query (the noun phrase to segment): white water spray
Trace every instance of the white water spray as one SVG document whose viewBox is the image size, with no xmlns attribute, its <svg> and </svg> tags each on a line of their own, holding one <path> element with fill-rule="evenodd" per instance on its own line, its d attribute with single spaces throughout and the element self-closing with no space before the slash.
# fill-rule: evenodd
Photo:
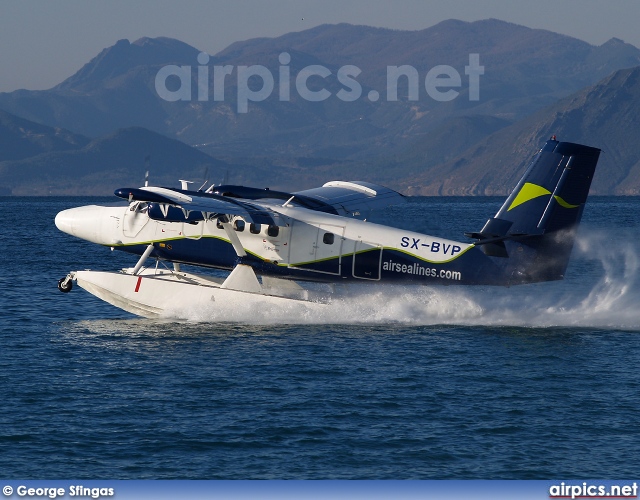
<svg viewBox="0 0 640 500">
<path fill-rule="evenodd" d="M 621 241 L 606 232 L 591 232 L 578 238 L 566 280 L 507 288 L 478 286 L 380 286 L 360 284 L 349 285 L 335 296 L 326 307 L 318 307 L 302 302 L 292 302 L 280 307 L 259 307 L 250 303 L 235 303 L 195 304 L 189 310 L 173 311 L 169 316 L 196 322 L 228 322 L 252 324 L 331 324 L 484 325 L 538 327 L 569 326 L 635 329 L 640 326 L 640 287 L 638 283 L 639 256 L 630 239 Z"/>
</svg>

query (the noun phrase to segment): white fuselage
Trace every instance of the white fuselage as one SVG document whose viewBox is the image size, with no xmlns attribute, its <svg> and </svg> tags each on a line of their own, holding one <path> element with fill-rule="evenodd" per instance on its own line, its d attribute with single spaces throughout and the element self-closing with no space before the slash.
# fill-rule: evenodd
<svg viewBox="0 0 640 500">
<path fill-rule="evenodd" d="M 475 246 L 431 236 L 297 207 L 274 205 L 268 206 L 278 217 L 278 226 L 250 225 L 237 216 L 231 220 L 239 241 L 246 253 L 262 261 L 286 268 L 304 271 L 310 279 L 329 280 L 331 275 L 344 276 L 343 261 L 348 256 L 352 267 L 359 254 L 379 250 L 382 269 L 403 273 L 403 264 L 397 264 L 391 259 L 382 262 L 382 250 L 393 250 L 424 264 L 442 264 L 453 261 Z M 230 244 L 228 234 L 215 218 L 194 223 L 182 222 L 167 222 L 150 219 L 144 210 L 145 204 L 133 202 L 128 206 L 88 206 L 61 211 L 56 218 L 56 224 L 60 230 L 89 241 L 116 248 L 124 249 L 153 243 L 159 251 L 164 251 L 163 258 L 180 262 L 187 261 L 176 251 L 174 260 L 169 257 L 180 242 L 194 243 L 211 239 Z M 234 258 L 218 259 L 203 255 L 203 264 L 213 267 L 233 268 Z M 380 279 L 380 270 L 372 275 L 353 271 L 353 277 L 363 279 Z M 408 267 L 404 264 L 404 273 Z"/>
</svg>

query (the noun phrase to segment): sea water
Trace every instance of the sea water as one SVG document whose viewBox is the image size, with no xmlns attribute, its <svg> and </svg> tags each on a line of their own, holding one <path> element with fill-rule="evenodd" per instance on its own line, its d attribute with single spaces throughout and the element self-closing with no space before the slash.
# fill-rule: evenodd
<svg viewBox="0 0 640 500">
<path fill-rule="evenodd" d="M 56 282 L 73 269 L 115 270 L 135 264 L 135 257 L 75 239 L 57 230 L 52 219 L 62 209 L 111 199 L 0 197 L 2 270 L 1 274 L 0 385 L 4 410 L 0 414 L 0 476 L 7 478 L 150 479 L 267 479 L 271 478 L 334 479 L 408 478 L 510 479 L 634 477 L 640 469 L 640 375 L 640 254 L 636 242 L 640 221 L 640 198 L 590 198 L 565 281 L 508 288 L 476 287 L 354 286 L 324 312 L 286 309 L 248 310 L 242 303 L 214 304 L 181 313 L 182 319 L 143 320 L 104 303 L 76 286 L 70 294 L 59 293 Z M 478 230 L 503 202 L 500 198 L 412 198 L 407 206 L 389 208 L 376 217 L 377 222 L 462 241 L 464 232 Z"/>
</svg>

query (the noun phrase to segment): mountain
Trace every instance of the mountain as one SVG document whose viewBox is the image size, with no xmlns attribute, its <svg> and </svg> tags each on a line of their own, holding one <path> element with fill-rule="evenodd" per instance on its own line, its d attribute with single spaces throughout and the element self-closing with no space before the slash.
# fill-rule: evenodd
<svg viewBox="0 0 640 500">
<path fill-rule="evenodd" d="M 259 162 L 261 158 L 279 157 L 290 163 L 296 158 L 317 158 L 365 160 L 390 152 L 398 153 L 458 117 L 480 115 L 501 120 L 503 125 L 516 121 L 619 69 L 640 65 L 640 50 L 615 38 L 598 47 L 566 36 L 491 19 L 472 23 L 450 20 L 420 31 L 402 31 L 345 24 L 324 25 L 274 38 L 261 38 L 234 43 L 208 60 L 209 100 L 198 100 L 198 49 L 169 38 L 143 38 L 132 43 L 124 39 L 103 51 L 72 76 L 52 89 L 41 91 L 22 90 L 0 94 L 0 108 L 33 121 L 97 138 L 120 128 L 140 126 L 199 147 L 204 152 L 235 161 Z M 238 113 L 239 66 L 263 65 L 274 77 L 274 89 L 266 100 L 248 103 L 248 113 Z M 191 66 L 191 100 L 171 102 L 158 97 L 156 75 L 166 65 Z M 446 103 L 429 97 L 423 84 L 428 70 L 444 63 L 454 68 L 462 78 L 458 97 Z M 387 66 L 411 65 L 418 72 L 418 101 L 407 100 L 409 89 L 405 76 L 398 80 L 398 101 L 387 101 Z M 317 103 L 301 98 L 295 83 L 299 71 L 310 65 L 322 65 L 333 73 L 324 79 L 314 76 L 309 79 L 310 90 L 328 89 L 332 97 Z M 347 88 L 337 78 L 337 71 L 345 65 L 354 65 L 362 71 L 355 79 L 362 88 L 362 95 L 353 102 L 342 102 L 335 94 Z M 471 53 L 479 54 L 479 63 L 484 66 L 478 101 L 469 100 L 469 80 L 465 73 Z M 215 101 L 215 68 L 227 65 L 234 70 L 224 79 L 224 100 Z M 279 74 L 282 66 L 289 70 L 289 101 L 279 101 Z M 175 76 L 166 80 L 167 90 L 180 89 Z M 254 77 L 247 86 L 254 90 L 260 89 L 260 80 Z M 279 58 L 284 51 L 290 55 L 290 63 L 281 63 Z M 368 97 L 373 90 L 381 97 L 376 102 Z M 462 149 L 472 146 L 474 142 L 464 142 Z M 477 140 L 478 134 L 471 134 L 468 141 Z"/>
<path fill-rule="evenodd" d="M 18 160 L 46 152 L 78 149 L 86 145 L 91 140 L 81 135 L 72 133 L 65 129 L 48 127 L 30 121 L 0 110 L 0 161 L 11 160 Z"/>
<path fill-rule="evenodd" d="M 351 162 L 350 170 L 355 174 L 361 176 L 375 176 L 377 181 L 384 184 L 400 186 L 407 190 L 407 184 L 398 184 L 408 178 L 412 178 L 419 172 L 426 172 L 443 164 L 454 158 L 467 149 L 469 144 L 475 144 L 486 136 L 511 124 L 508 120 L 496 117 L 481 115 L 464 116 L 454 117 L 443 122 L 434 130 L 424 134 L 397 154 L 389 155 L 382 155 L 377 158 L 364 161 Z"/>
<path fill-rule="evenodd" d="M 196 49 L 176 40 L 165 38 L 143 38 L 132 43 L 127 40 L 120 40 L 115 45 L 104 50 L 72 76 L 52 89 L 41 91 L 18 90 L 13 92 L 0 94 L 0 108 L 32 121 L 55 127 L 62 127 L 94 138 L 110 133 L 119 128 L 142 126 L 164 134 L 168 130 L 162 125 L 167 118 L 162 106 L 164 102 L 156 94 L 154 84 L 155 74 L 164 65 L 195 61 L 198 53 Z"/>
<path fill-rule="evenodd" d="M 117 186 L 142 185 L 145 170 L 149 167 L 152 184 L 177 186 L 179 179 L 191 180 L 199 184 L 203 182 L 206 174 L 210 182 L 221 183 L 225 177 L 238 184 L 294 188 L 303 185 L 311 186 L 317 183 L 317 167 L 336 164 L 334 160 L 300 158 L 281 164 L 265 161 L 231 164 L 214 158 L 177 140 L 169 138 L 140 127 L 128 127 L 92 140 L 66 130 L 38 124 L 0 110 L 0 196 L 12 195 L 110 195 Z"/>
<path fill-rule="evenodd" d="M 640 127 L 640 67 L 617 71 L 596 84 L 571 95 L 529 117 L 497 131 L 455 158 L 402 180 L 397 186 L 414 194 L 441 194 L 452 195 L 475 194 L 491 195 L 508 193 L 525 169 L 532 153 L 541 147 L 545 140 L 555 134 L 559 140 L 586 144 L 603 149 L 591 189 L 592 194 L 640 195 L 640 143 L 637 138 Z M 419 171 L 419 165 L 415 162 L 411 165 L 415 172 Z"/>
<path fill-rule="evenodd" d="M 179 177 L 202 182 L 203 176 L 206 170 L 216 179 L 222 179 L 230 166 L 180 142 L 141 128 L 132 127 L 120 130 L 89 142 L 81 148 L 49 151 L 31 157 L 13 161 L 7 160 L 0 162 L 0 191 L 17 195 L 45 195 L 52 194 L 110 195 L 115 188 L 125 186 L 139 186 L 143 184 L 145 173 L 145 160 L 148 156 L 151 180 L 156 184 L 176 185 Z"/>
<path fill-rule="evenodd" d="M 636 82 L 640 50 L 615 38 L 598 47 L 563 35 L 491 19 L 472 23 L 450 20 L 420 31 L 402 31 L 343 24 L 322 26 L 277 37 L 236 42 L 205 62 L 197 49 L 171 38 L 142 38 L 132 43 L 124 39 L 105 49 L 73 75 L 52 89 L 41 91 L 22 90 L 0 94 L 0 158 L 0 192 L 19 194 L 109 194 L 117 185 L 142 184 L 145 157 L 151 156 L 151 181 L 156 184 L 175 185 L 178 178 L 202 179 L 206 170 L 212 180 L 221 180 L 228 170 L 234 183 L 285 189 L 304 189 L 335 178 L 358 178 L 383 183 L 412 194 L 502 194 L 508 191 L 524 166 L 524 160 L 550 135 L 601 147 L 606 151 L 592 189 L 599 193 L 637 193 L 640 180 L 633 134 L 637 129 L 639 95 Z M 190 79 L 191 100 L 161 99 L 156 86 L 157 74 L 169 65 L 191 68 L 182 78 Z M 425 79 L 430 69 L 445 63 L 461 76 L 457 97 L 446 102 L 426 92 Z M 238 111 L 240 91 L 260 91 L 261 79 L 254 77 L 241 86 L 239 73 L 256 64 L 274 77 L 274 88 L 267 99 L 248 103 L 247 113 Z M 328 90 L 330 97 L 316 102 L 303 97 L 296 82 L 302 70 L 316 64 L 332 72 L 325 78 L 311 76 L 306 84 L 310 91 Z M 405 76 L 398 79 L 398 101 L 387 99 L 387 67 L 404 65 L 414 68 L 419 88 L 413 88 Z M 465 67 L 471 64 L 470 54 L 478 54 L 485 73 L 480 76 L 479 100 L 473 100 Z M 339 100 L 337 94 L 360 86 L 361 94 L 353 101 Z M 181 89 L 177 75 L 161 80 L 168 93 Z M 355 65 L 351 69 L 352 87 L 337 78 L 340 68 Z M 197 85 L 199 74 L 208 75 L 208 99 Z M 231 70 L 221 86 L 217 71 L 224 66 Z M 416 91 L 418 100 L 407 98 Z"/>
<path fill-rule="evenodd" d="M 119 41 L 113 46 L 105 49 L 88 63 L 83 66 L 78 72 L 54 88 L 59 91 L 70 90 L 88 93 L 101 92 L 110 87 L 117 86 L 118 82 L 127 83 L 124 81 L 141 77 L 137 72 L 144 67 L 157 67 L 184 61 L 194 62 L 199 51 L 187 44 L 170 38 L 162 37 L 153 39 L 144 37 L 132 43 L 124 39 Z M 105 86 L 104 82 L 111 82 L 111 85 Z"/>
</svg>

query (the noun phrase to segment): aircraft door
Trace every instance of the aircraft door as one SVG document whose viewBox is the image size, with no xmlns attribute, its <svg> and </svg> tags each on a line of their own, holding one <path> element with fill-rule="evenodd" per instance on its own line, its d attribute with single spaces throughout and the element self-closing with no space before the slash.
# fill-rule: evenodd
<svg viewBox="0 0 640 500">
<path fill-rule="evenodd" d="M 147 213 L 148 207 L 146 202 L 133 202 L 125 212 L 123 219 L 123 235 L 127 237 L 135 237 L 148 222 L 149 218 Z"/>
<path fill-rule="evenodd" d="M 263 238 L 262 239 L 262 246 L 259 251 L 259 254 L 268 260 L 279 263 L 283 261 L 287 261 L 290 252 L 289 245 L 289 228 L 285 226 L 269 226 L 263 225 L 261 229 Z"/>
<path fill-rule="evenodd" d="M 186 238 L 193 239 L 200 239 L 203 235 L 204 228 L 205 222 L 203 221 L 198 221 L 197 223 L 193 223 L 183 222 L 183 233 Z"/>
<path fill-rule="evenodd" d="M 315 272 L 340 275 L 341 270 L 341 254 L 344 230 L 344 226 L 321 224 L 317 226 L 294 220 L 291 229 L 291 238 L 289 244 L 289 267 Z"/>
<path fill-rule="evenodd" d="M 355 246 L 355 250 L 353 256 L 353 266 L 352 273 L 355 278 L 371 280 L 380 280 L 381 271 L 382 247 L 378 245 L 366 243 L 362 241 L 358 241 Z"/>
<path fill-rule="evenodd" d="M 326 224 L 320 224 L 315 249 L 315 258 L 318 264 L 322 264 L 324 272 L 340 275 L 341 271 L 341 256 L 344 230 L 343 226 L 330 225 Z"/>
<path fill-rule="evenodd" d="M 299 221 L 292 221 L 289 245 L 289 267 L 294 267 L 308 263 L 314 260 L 317 237 L 319 229 L 315 226 Z"/>
</svg>

